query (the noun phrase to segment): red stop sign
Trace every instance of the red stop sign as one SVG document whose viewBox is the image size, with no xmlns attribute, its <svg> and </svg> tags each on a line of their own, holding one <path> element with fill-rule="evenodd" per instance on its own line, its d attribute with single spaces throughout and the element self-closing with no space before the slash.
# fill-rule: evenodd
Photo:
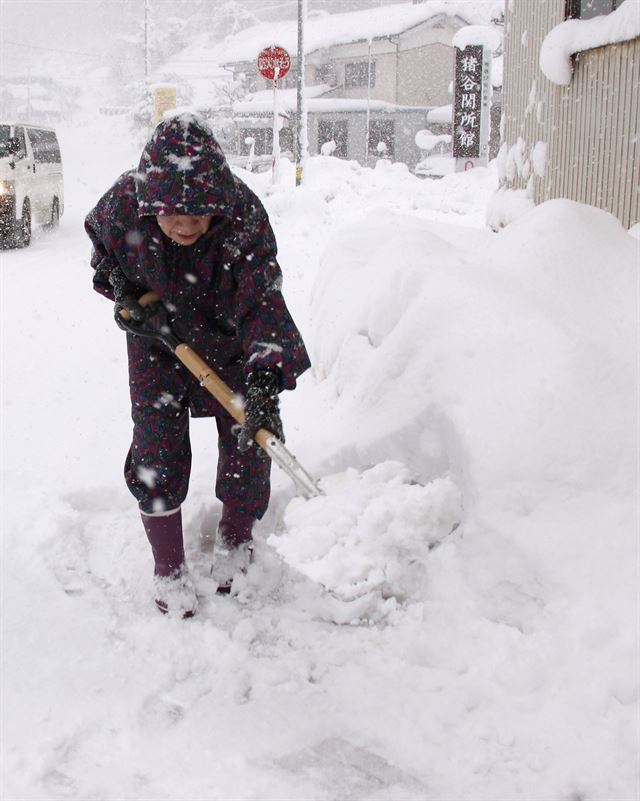
<svg viewBox="0 0 640 801">
<path fill-rule="evenodd" d="M 289 53 L 281 47 L 276 46 L 266 48 L 261 51 L 258 57 L 258 68 L 263 77 L 273 81 L 276 76 L 276 68 L 277 70 L 277 77 L 281 78 L 285 76 L 291 67 L 291 59 Z"/>
</svg>

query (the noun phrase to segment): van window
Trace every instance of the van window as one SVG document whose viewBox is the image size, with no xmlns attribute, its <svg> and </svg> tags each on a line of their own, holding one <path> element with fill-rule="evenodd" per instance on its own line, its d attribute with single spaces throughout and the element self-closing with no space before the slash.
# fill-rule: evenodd
<svg viewBox="0 0 640 801">
<path fill-rule="evenodd" d="M 3 157 L 9 155 L 9 146 L 10 130 L 9 126 L 5 125 L 0 125 L 0 157 Z"/>
<path fill-rule="evenodd" d="M 12 137 L 11 130 L 11 126 L 7 125 L 0 125 L 0 158 L 9 156 L 13 156 L 18 159 L 22 158 L 26 156 L 26 149 L 24 133 L 24 129 L 20 127 L 15 128 Z M 18 149 L 14 149 L 17 141 Z"/>
<path fill-rule="evenodd" d="M 60 163 L 61 159 L 60 151 L 57 138 L 54 132 L 40 129 L 29 128 L 28 131 L 34 155 L 34 158 L 37 163 Z"/>
</svg>

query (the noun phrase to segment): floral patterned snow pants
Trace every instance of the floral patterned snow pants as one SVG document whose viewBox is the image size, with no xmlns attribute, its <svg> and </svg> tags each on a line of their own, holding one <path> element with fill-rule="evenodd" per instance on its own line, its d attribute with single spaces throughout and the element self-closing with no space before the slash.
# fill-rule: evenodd
<svg viewBox="0 0 640 801">
<path fill-rule="evenodd" d="M 271 460 L 261 456 L 256 445 L 244 453 L 239 452 L 234 431 L 235 421 L 211 396 L 207 397 L 205 411 L 200 408 L 203 390 L 193 376 L 172 356 L 156 349 L 139 353 L 134 360 L 130 349 L 129 372 L 134 427 L 132 444 L 126 459 L 124 472 L 127 484 L 143 512 L 157 512 L 176 508 L 182 504 L 187 494 L 191 468 L 191 449 L 189 433 L 189 414 L 191 406 L 197 416 L 215 416 L 218 433 L 218 461 L 215 491 L 218 499 L 257 519 L 264 515 L 269 501 Z M 234 390 L 242 382 L 241 371 L 234 382 L 225 377 Z"/>
</svg>

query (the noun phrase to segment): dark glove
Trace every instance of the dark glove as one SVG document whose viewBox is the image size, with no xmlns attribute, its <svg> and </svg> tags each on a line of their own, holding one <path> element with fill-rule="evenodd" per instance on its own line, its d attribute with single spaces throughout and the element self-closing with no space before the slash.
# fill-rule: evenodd
<svg viewBox="0 0 640 801">
<path fill-rule="evenodd" d="M 147 318 L 151 310 L 142 306 L 138 303 L 138 299 L 145 292 L 126 278 L 120 267 L 116 267 L 110 272 L 109 281 L 113 289 L 115 304 L 114 314 L 116 322 L 122 329 L 120 311 L 124 309 L 128 312 L 132 320 L 136 323 L 143 323 Z"/>
<path fill-rule="evenodd" d="M 252 444 L 254 436 L 259 429 L 264 428 L 270 431 L 284 443 L 284 436 L 282 423 L 279 411 L 279 401 L 278 394 L 280 387 L 280 377 L 277 371 L 265 369 L 256 371 L 250 374 L 247 380 L 247 390 L 244 409 L 245 421 L 238 434 L 238 447 L 241 452 L 245 452 Z"/>
</svg>

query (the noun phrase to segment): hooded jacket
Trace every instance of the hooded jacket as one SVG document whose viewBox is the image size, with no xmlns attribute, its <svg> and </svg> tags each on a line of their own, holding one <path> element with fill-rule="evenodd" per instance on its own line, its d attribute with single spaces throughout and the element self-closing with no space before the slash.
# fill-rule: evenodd
<svg viewBox="0 0 640 801">
<path fill-rule="evenodd" d="M 141 294 L 153 290 L 172 312 L 174 333 L 195 349 L 235 390 L 241 389 L 242 377 L 256 369 L 279 368 L 284 389 L 294 389 L 297 377 L 310 366 L 305 346 L 281 294 L 282 274 L 277 259 L 277 247 L 268 216 L 259 198 L 240 180 L 233 175 L 213 134 L 201 119 L 186 113 L 160 123 L 145 148 L 137 170 L 123 174 L 86 217 L 85 228 L 93 244 L 94 289 L 113 300 L 110 274 L 117 266 Z M 175 243 L 163 234 L 155 220 L 158 214 L 213 215 L 210 229 L 193 245 L 184 247 Z M 156 353 L 161 346 L 143 338 L 129 336 L 129 363 L 142 360 L 150 351 Z M 205 389 L 195 390 L 191 399 L 192 413 L 199 415 L 215 414 L 215 406 Z"/>
</svg>

